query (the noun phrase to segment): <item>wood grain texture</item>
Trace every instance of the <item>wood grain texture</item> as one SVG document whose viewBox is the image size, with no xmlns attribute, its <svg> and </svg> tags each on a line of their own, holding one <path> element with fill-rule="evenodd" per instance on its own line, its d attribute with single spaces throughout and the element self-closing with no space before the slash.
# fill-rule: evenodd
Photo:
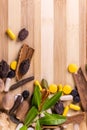
<svg viewBox="0 0 87 130">
<path fill-rule="evenodd" d="M 34 0 L 34 46 L 35 50 L 34 59 L 34 73 L 35 79 L 41 80 L 41 0 Z"/>
<path fill-rule="evenodd" d="M 55 0 L 54 3 L 54 24 L 55 28 L 54 35 L 54 58 L 54 80 L 56 83 L 69 84 L 74 88 L 74 87 L 75 86 L 73 81 L 72 74 L 71 76 L 69 72 L 68 74 L 67 68 L 70 63 L 76 63 L 77 65 L 82 67 L 84 72 L 85 72 L 86 54 L 86 33 L 86 1 L 73 0 Z M 86 130 L 87 129 L 86 124 L 86 120 L 85 122 L 83 121 L 80 126 L 79 129 L 79 130 L 84 129 Z M 73 130 L 74 128 L 72 124 L 71 124 L 67 126 L 66 130 Z M 71 115 L 75 112 L 72 111 L 69 111 L 69 115 Z M 83 49 L 84 51 L 84 52 L 82 51 Z M 73 8 L 74 6 L 74 10 Z"/>
<path fill-rule="evenodd" d="M 87 61 L 87 7 L 87 1 L 85 0 L 6 0 L 0 0 L 0 60 L 5 59 L 10 65 L 11 61 L 12 61 L 17 59 L 18 53 L 20 49 L 24 42 L 25 43 L 27 44 L 31 47 L 35 49 L 35 52 L 31 62 L 30 70 L 28 72 L 24 77 L 35 75 L 35 79 L 41 80 L 41 78 L 45 78 L 48 80 L 49 84 L 54 83 L 59 84 L 59 83 L 72 85 L 72 87 L 74 87 L 74 83 L 72 79 L 72 77 L 67 71 L 68 64 L 72 63 L 76 63 L 78 66 L 82 66 L 84 72 L 85 72 L 84 67 L 84 66 Z M 10 28 L 16 35 L 17 37 L 19 30 L 24 27 L 29 30 L 29 35 L 23 42 L 13 41 L 9 39 L 10 38 L 6 36 L 5 32 L 7 28 Z M 14 95 L 21 92 L 26 89 L 33 91 L 33 82 L 31 82 L 18 89 L 14 91 Z M 87 130 L 87 128 L 86 124 L 87 118 L 85 122 L 84 120 L 81 124 L 80 123 L 79 130 Z M 69 124 L 65 130 L 74 130 L 74 128 L 73 124 Z M 10 127 L 11 130 L 15 130 L 15 126 L 11 121 Z M 68 115 L 73 115 L 74 112 L 70 111 Z M 0 94 L 0 104 L 1 102 L 2 94 Z M 12 85 L 15 81 L 16 80 L 12 80 Z"/>
<path fill-rule="evenodd" d="M 62 83 L 65 84 L 66 82 L 66 77 L 65 79 L 66 75 L 66 51 L 67 53 L 66 48 L 66 0 L 54 0 L 54 82 L 58 84 L 58 83 Z"/>
<path fill-rule="evenodd" d="M 1 20 L 0 24 L 0 28 L 1 32 L 0 30 L 0 38 L 1 36 L 0 40 L 1 38 L 0 45 L 0 59 L 1 61 L 3 56 L 3 60 L 4 58 L 7 62 L 8 58 L 8 40 L 6 36 L 5 32 L 8 26 L 8 1 L 3 0 L 1 1 L 0 2 L 0 7 L 1 5 L 0 10 L 1 13 L 0 18 L 0 22 Z"/>
<path fill-rule="evenodd" d="M 53 81 L 53 64 L 54 66 L 53 61 L 54 63 L 53 58 L 53 50 L 54 34 L 54 10 L 53 6 L 54 8 L 54 4 L 53 0 L 42 0 L 41 3 L 41 78 L 45 78 L 48 79 L 48 83 L 52 83 Z"/>
</svg>

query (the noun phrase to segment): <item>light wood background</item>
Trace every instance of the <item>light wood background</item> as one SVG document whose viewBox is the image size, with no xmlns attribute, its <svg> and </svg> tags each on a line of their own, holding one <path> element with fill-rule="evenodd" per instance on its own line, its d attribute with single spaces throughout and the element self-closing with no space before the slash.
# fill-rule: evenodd
<svg viewBox="0 0 87 130">
<path fill-rule="evenodd" d="M 85 0 L 0 0 L 0 60 L 5 59 L 10 65 L 10 62 L 16 59 L 20 48 L 23 44 L 23 43 L 27 43 L 27 44 L 35 49 L 35 51 L 34 56 L 32 60 L 31 67 L 28 74 L 26 76 L 34 75 L 36 79 L 41 80 L 41 78 L 45 78 L 47 79 L 49 84 L 54 83 L 58 84 L 60 83 L 65 84 L 69 84 L 73 87 L 75 86 L 71 75 L 67 72 L 67 68 L 68 64 L 73 63 L 75 63 L 79 66 L 81 66 L 85 74 L 84 68 L 85 64 L 87 61 L 87 35 L 87 1 Z M 22 28 L 25 27 L 29 30 L 29 35 L 27 39 L 21 43 L 16 41 L 11 41 L 5 34 L 6 29 L 9 28 L 17 35 L 21 28 Z M 31 89 L 32 87 L 32 83 L 29 83 L 16 91 L 13 93 L 18 93 L 26 88 L 27 89 Z M 83 121 L 80 125 L 79 130 L 87 130 L 86 123 L 86 121 Z M 73 126 L 71 123 L 67 128 L 66 130 L 74 130 Z M 11 130 L 14 130 L 14 126 L 15 125 L 11 124 Z M 14 82 L 16 81 L 12 81 L 12 83 Z M 69 113 L 73 114 L 72 112 Z"/>
</svg>

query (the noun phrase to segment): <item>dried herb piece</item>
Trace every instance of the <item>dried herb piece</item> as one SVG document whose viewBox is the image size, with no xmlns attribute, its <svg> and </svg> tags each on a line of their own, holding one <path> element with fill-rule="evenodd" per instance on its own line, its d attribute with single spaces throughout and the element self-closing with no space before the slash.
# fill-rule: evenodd
<svg viewBox="0 0 87 130">
<path fill-rule="evenodd" d="M 26 74 L 29 68 L 30 64 L 29 59 L 27 59 L 23 61 L 22 62 L 19 67 L 20 74 L 24 75 L 25 74 Z"/>
<path fill-rule="evenodd" d="M 42 87 L 46 89 L 48 88 L 48 84 L 47 80 L 43 79 L 42 78 L 41 85 Z"/>
<path fill-rule="evenodd" d="M 18 96 L 14 104 L 9 113 L 10 115 L 14 113 L 16 111 L 14 110 L 18 110 L 17 109 L 21 103 L 22 97 L 23 96 L 19 95 Z"/>
<path fill-rule="evenodd" d="M 14 103 L 14 94 L 9 92 L 10 93 L 5 94 L 3 98 L 2 99 L 2 105 L 5 110 L 9 110 L 13 107 Z"/>
<path fill-rule="evenodd" d="M 11 121 L 17 124 L 21 123 L 20 122 L 20 120 L 19 120 L 14 116 L 16 115 L 10 115 L 10 117 Z"/>
<path fill-rule="evenodd" d="M 9 70 L 9 66 L 5 60 L 2 60 L 0 63 L 0 78 L 6 78 Z"/>
<path fill-rule="evenodd" d="M 29 33 L 28 30 L 27 31 L 24 27 L 23 29 L 21 29 L 18 35 L 18 39 L 21 41 L 24 41 L 22 40 L 26 39 L 26 37 L 27 37 Z"/>
<path fill-rule="evenodd" d="M 41 92 L 42 95 L 41 103 L 39 109 L 40 110 L 41 110 L 43 105 L 45 101 L 48 97 L 50 93 L 48 89 L 42 89 L 42 92 L 41 90 L 42 93 Z"/>
<path fill-rule="evenodd" d="M 26 60 L 27 59 L 29 59 L 29 64 L 30 64 L 32 56 L 33 56 L 34 50 L 34 49 L 30 47 L 26 44 L 24 44 L 21 49 L 19 53 L 18 62 L 16 70 L 16 79 L 19 80 L 23 77 L 24 74 L 22 74 L 20 73 L 20 69 L 19 69 L 22 62 Z"/>
<path fill-rule="evenodd" d="M 26 83 L 31 81 L 34 80 L 34 76 L 33 76 L 26 78 L 20 81 L 19 81 L 11 86 L 10 89 L 10 90 L 14 90 L 23 85 L 26 84 Z"/>
<path fill-rule="evenodd" d="M 63 103 L 60 101 L 58 102 L 54 105 L 54 109 L 56 113 L 61 115 L 62 113 L 63 115 L 64 108 Z"/>
<path fill-rule="evenodd" d="M 17 110 L 16 113 L 16 118 L 20 120 L 21 121 L 23 121 L 29 109 L 29 104 L 27 100 L 26 101 L 24 100 L 20 105 Z"/>
<path fill-rule="evenodd" d="M 78 74 L 73 74 L 74 82 L 75 80 L 76 85 L 80 98 L 82 106 L 85 112 L 86 110 L 87 112 L 87 83 L 81 68 L 80 67 L 77 73 Z"/>
</svg>

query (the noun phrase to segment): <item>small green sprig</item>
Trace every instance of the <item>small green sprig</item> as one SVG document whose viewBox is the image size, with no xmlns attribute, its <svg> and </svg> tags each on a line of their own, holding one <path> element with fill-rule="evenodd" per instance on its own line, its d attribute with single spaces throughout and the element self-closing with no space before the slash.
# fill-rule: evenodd
<svg viewBox="0 0 87 130">
<path fill-rule="evenodd" d="M 24 126 L 19 130 L 28 130 L 25 128 L 28 128 L 31 124 L 31 122 L 32 124 L 37 116 L 40 118 L 37 120 L 36 121 L 36 125 L 35 130 L 41 130 L 41 126 L 44 125 L 59 125 L 65 122 L 66 121 L 66 117 L 62 116 L 63 115 L 54 114 L 50 114 L 45 111 L 50 108 L 54 105 L 55 105 L 55 104 L 60 98 L 62 94 L 62 93 L 61 91 L 56 93 L 57 94 L 54 94 L 51 98 L 47 98 L 44 102 L 42 107 L 41 108 L 40 110 L 39 108 L 41 104 L 41 96 L 42 98 L 40 90 L 38 86 L 35 86 L 35 87 L 32 100 L 31 103 L 32 101 L 32 106 L 28 113 L 27 114 L 24 122 Z M 40 114 L 44 112 L 45 113 L 44 117 L 40 117 Z"/>
</svg>

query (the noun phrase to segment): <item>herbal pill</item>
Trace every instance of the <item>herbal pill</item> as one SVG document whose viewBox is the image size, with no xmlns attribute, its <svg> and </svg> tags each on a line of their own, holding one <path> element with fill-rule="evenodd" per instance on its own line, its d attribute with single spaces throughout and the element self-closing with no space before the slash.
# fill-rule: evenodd
<svg viewBox="0 0 87 130">
<path fill-rule="evenodd" d="M 69 110 L 69 106 L 66 106 L 64 109 L 63 116 L 67 116 L 67 114 Z"/>
<path fill-rule="evenodd" d="M 68 66 L 68 70 L 70 73 L 74 73 L 77 72 L 78 68 L 79 67 L 75 64 L 71 64 Z"/>
<path fill-rule="evenodd" d="M 6 33 L 7 33 L 9 37 L 13 40 L 17 39 L 16 38 L 15 34 L 9 29 L 7 29 Z"/>
<path fill-rule="evenodd" d="M 17 65 L 17 61 L 12 61 L 10 65 L 10 67 L 12 70 L 16 70 Z"/>
<path fill-rule="evenodd" d="M 72 104 L 70 104 L 69 107 L 74 110 L 79 111 L 80 109 L 80 107 L 76 105 Z"/>
<path fill-rule="evenodd" d="M 49 91 L 52 93 L 56 93 L 57 91 L 57 85 L 55 84 L 51 84 L 49 87 Z"/>
<path fill-rule="evenodd" d="M 73 101 L 76 103 L 79 103 L 80 102 L 80 98 L 78 94 L 77 96 L 73 97 Z"/>
<path fill-rule="evenodd" d="M 73 100 L 73 96 L 71 95 L 63 95 L 65 96 L 61 96 L 60 99 L 62 101 L 72 101 Z"/>
<path fill-rule="evenodd" d="M 34 128 L 30 127 L 26 130 L 34 130 Z"/>
<path fill-rule="evenodd" d="M 28 90 L 24 90 L 22 93 L 22 95 L 25 101 L 29 96 L 30 94 Z"/>
<path fill-rule="evenodd" d="M 5 87 L 4 91 L 7 92 L 9 91 L 11 80 L 11 78 L 6 78 Z"/>
<path fill-rule="evenodd" d="M 41 92 L 42 90 L 42 88 L 38 80 L 37 80 L 33 83 L 38 86 L 39 86 Z"/>
<path fill-rule="evenodd" d="M 72 90 L 72 87 L 69 85 L 65 85 L 63 88 L 64 95 L 65 94 L 70 94 Z"/>
<path fill-rule="evenodd" d="M 7 78 L 11 78 L 15 77 L 15 71 L 14 70 L 10 70 L 7 76 Z"/>
<path fill-rule="evenodd" d="M 75 130 L 79 130 L 80 127 L 79 124 L 75 123 L 73 127 L 74 129 Z"/>
<path fill-rule="evenodd" d="M 20 128 L 24 125 L 21 123 L 20 122 L 16 128 L 16 130 L 20 130 Z"/>
<path fill-rule="evenodd" d="M 63 90 L 63 88 L 62 84 L 59 84 L 58 86 L 58 90 L 61 91 Z"/>
<path fill-rule="evenodd" d="M 79 95 L 78 91 L 75 89 L 74 88 L 71 92 L 71 94 L 73 97 Z"/>
</svg>

